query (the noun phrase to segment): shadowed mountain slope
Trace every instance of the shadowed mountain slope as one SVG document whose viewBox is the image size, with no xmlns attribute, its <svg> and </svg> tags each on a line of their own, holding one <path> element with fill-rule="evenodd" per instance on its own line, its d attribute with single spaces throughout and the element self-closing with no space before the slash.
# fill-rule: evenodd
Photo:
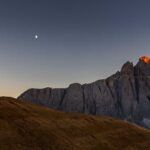
<svg viewBox="0 0 150 150">
<path fill-rule="evenodd" d="M 116 120 L 109 117 L 99 117 L 87 115 L 72 113 L 68 113 L 52 110 L 48 108 L 36 105 L 31 104 L 26 102 L 22 102 L 12 98 L 1 97 L 0 100 L 0 150 L 56 150 L 98 150 L 102 149 L 107 150 L 139 150 L 143 149 L 150 150 L 150 132 L 147 130 L 123 121 Z"/>
</svg>

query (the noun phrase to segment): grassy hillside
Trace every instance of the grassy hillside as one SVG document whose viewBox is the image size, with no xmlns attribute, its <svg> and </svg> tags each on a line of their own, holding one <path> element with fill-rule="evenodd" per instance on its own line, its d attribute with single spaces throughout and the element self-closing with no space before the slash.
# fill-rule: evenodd
<svg viewBox="0 0 150 150">
<path fill-rule="evenodd" d="M 116 120 L 108 117 L 98 117 L 79 114 L 71 113 L 65 113 L 56 111 L 40 106 L 35 105 L 28 103 L 20 102 L 12 98 L 1 97 L 0 100 L 0 150 L 118 150 L 139 150 L 143 149 L 150 150 L 150 133 L 148 130 L 135 126 L 129 124 L 125 122 Z"/>
</svg>

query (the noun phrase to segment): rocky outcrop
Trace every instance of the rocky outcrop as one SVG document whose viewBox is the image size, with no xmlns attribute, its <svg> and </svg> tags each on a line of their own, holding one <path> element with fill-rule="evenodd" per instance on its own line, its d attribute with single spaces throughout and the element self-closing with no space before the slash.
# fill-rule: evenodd
<svg viewBox="0 0 150 150">
<path fill-rule="evenodd" d="M 115 74 L 104 80 L 99 80 L 89 84 L 84 84 L 82 85 L 77 83 L 71 84 L 68 88 L 60 89 L 44 88 L 46 89 L 30 89 L 19 96 L 18 99 L 44 105 L 52 108 L 68 112 L 79 112 L 88 114 L 99 115 L 105 115 L 127 120 L 150 128 L 150 63 L 146 62 L 139 58 L 139 62 L 135 66 L 130 62 L 125 63 L 120 71 Z"/>
</svg>

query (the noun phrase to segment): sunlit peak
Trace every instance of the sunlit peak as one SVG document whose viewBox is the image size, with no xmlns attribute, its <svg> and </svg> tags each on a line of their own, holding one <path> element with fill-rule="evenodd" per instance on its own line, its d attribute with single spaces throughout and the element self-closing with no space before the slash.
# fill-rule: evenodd
<svg viewBox="0 0 150 150">
<path fill-rule="evenodd" d="M 145 56 L 141 56 L 140 59 L 142 61 L 146 63 L 150 63 L 150 57 Z"/>
</svg>

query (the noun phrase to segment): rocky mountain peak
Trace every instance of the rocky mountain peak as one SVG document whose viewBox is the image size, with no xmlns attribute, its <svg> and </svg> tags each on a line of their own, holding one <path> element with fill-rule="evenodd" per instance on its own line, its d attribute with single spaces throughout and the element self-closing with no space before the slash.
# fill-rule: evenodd
<svg viewBox="0 0 150 150">
<path fill-rule="evenodd" d="M 129 75 L 134 74 L 134 68 L 133 63 L 128 61 L 128 62 L 125 63 L 122 68 L 121 71 L 122 74 L 126 74 Z"/>
<path fill-rule="evenodd" d="M 144 76 L 142 75 L 146 76 L 150 76 L 150 57 L 144 56 L 143 56 L 139 58 L 139 61 L 135 67 L 136 73 L 136 74 L 142 76 L 140 75 Z"/>
<path fill-rule="evenodd" d="M 145 56 L 141 56 L 139 59 L 139 61 L 141 61 L 145 63 L 150 63 L 150 57 Z"/>
</svg>

